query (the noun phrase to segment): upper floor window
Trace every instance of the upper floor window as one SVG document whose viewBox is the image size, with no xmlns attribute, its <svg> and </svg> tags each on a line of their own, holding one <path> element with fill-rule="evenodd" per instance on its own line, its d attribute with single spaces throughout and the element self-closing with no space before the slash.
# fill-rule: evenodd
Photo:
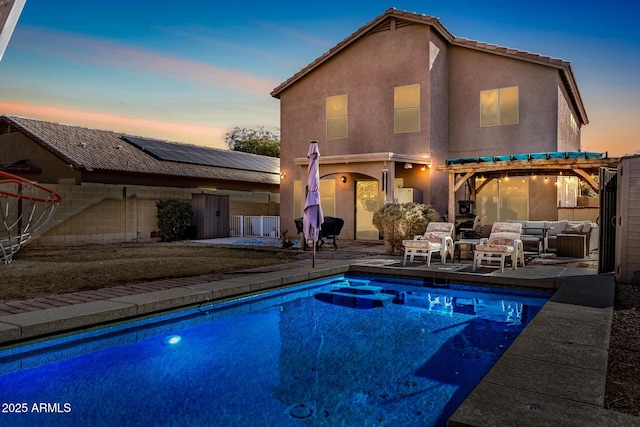
<svg viewBox="0 0 640 427">
<path fill-rule="evenodd" d="M 579 128 L 576 120 L 573 114 L 571 113 L 570 112 L 570 117 L 571 127 L 575 134 L 576 133 L 577 133 Z"/>
<path fill-rule="evenodd" d="M 420 132 L 420 84 L 415 84 L 411 85 L 394 87 L 394 133 Z"/>
<path fill-rule="evenodd" d="M 481 127 L 498 125 L 513 124 L 518 123 L 519 116 L 518 99 L 518 87 L 503 88 L 483 91 L 480 92 L 480 108 L 481 112 L 480 123 Z"/>
<path fill-rule="evenodd" d="M 348 134 L 347 130 L 348 128 L 348 100 L 347 95 L 340 95 L 336 96 L 331 96 L 326 98 L 326 135 L 327 139 L 336 139 L 347 138 Z"/>
</svg>

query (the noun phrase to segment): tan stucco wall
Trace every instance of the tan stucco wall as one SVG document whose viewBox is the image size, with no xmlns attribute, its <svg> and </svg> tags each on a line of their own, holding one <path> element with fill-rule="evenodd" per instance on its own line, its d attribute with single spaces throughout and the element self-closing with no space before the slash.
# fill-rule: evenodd
<svg viewBox="0 0 640 427">
<path fill-rule="evenodd" d="M 416 25 L 370 34 L 360 39 L 281 94 L 281 169 L 288 177 L 281 181 L 282 206 L 281 224 L 293 224 L 293 182 L 296 178 L 306 184 L 306 166 L 302 167 L 294 165 L 294 158 L 306 157 L 310 140 L 318 140 L 321 157 L 326 156 L 388 152 L 401 152 L 406 154 L 429 155 L 430 98 L 429 65 L 429 45 L 430 31 L 428 27 Z M 393 110 L 394 87 L 418 83 L 421 85 L 421 132 L 394 135 Z M 348 94 L 348 138 L 326 141 L 325 120 L 325 104 L 326 96 Z M 321 175 L 342 174 L 355 172 L 380 180 L 382 163 L 362 164 L 323 165 L 321 160 Z M 354 197 L 353 188 L 346 188 L 351 191 L 349 196 L 341 196 L 340 203 L 336 202 L 342 211 L 340 215 L 345 221 L 342 238 L 354 238 Z M 411 185 L 422 185 L 423 192 L 429 193 L 428 181 L 416 181 Z"/>
<path fill-rule="evenodd" d="M 450 102 L 449 97 L 450 86 L 449 77 L 449 48 L 447 43 L 432 31 L 431 41 L 440 50 L 434 61 L 430 73 L 430 91 L 431 95 L 430 104 L 431 121 L 430 136 L 430 155 L 434 165 L 442 165 L 450 157 L 449 150 L 449 128 L 450 124 L 449 111 Z M 446 215 L 448 203 L 448 174 L 430 170 L 428 185 L 422 187 L 425 202 L 429 203 L 442 215 Z"/>
<path fill-rule="evenodd" d="M 557 151 L 578 151 L 580 148 L 580 128 L 576 123 L 576 130 L 573 129 L 571 123 L 572 112 L 577 124 L 577 115 L 573 111 L 567 101 L 566 91 L 562 87 L 558 87 L 558 138 Z"/>
<path fill-rule="evenodd" d="M 449 113 L 449 149 L 451 157 L 483 156 L 538 152 L 556 151 L 558 138 L 557 133 L 558 96 L 557 89 L 560 83 L 559 72 L 553 68 L 460 47 L 451 47 L 449 51 L 450 106 Z M 480 127 L 480 91 L 509 87 L 519 87 L 519 124 Z"/>
<path fill-rule="evenodd" d="M 427 26 L 414 25 L 392 30 L 380 31 L 361 37 L 281 92 L 281 169 L 288 177 L 281 182 L 282 204 L 281 220 L 283 224 L 293 222 L 293 181 L 298 180 L 306 184 L 306 166 L 296 166 L 293 159 L 306 157 L 309 140 L 318 140 L 321 157 L 385 152 L 429 156 L 433 166 L 442 165 L 450 158 L 558 151 L 578 151 L 580 134 L 567 135 L 565 129 L 573 107 L 568 101 L 558 69 L 548 66 L 465 47 L 449 45 Z M 422 190 L 424 203 L 431 204 L 442 215 L 446 215 L 448 206 L 448 173 L 431 170 L 421 174 L 418 169 L 403 170 L 404 162 L 392 163 L 386 166 L 394 169 L 394 178 L 403 178 L 404 186 Z M 517 124 L 480 127 L 480 91 L 505 87 L 519 87 L 519 119 Z M 421 132 L 397 135 L 393 133 L 393 87 L 416 83 L 421 83 Z M 326 141 L 325 136 L 325 97 L 344 94 L 348 95 L 348 138 Z M 555 191 L 532 185 L 531 194 L 530 218 L 554 219 L 557 215 Z M 381 163 L 365 166 L 361 163 L 329 165 L 321 161 L 321 174 L 360 173 L 380 180 Z M 353 234 L 353 202 L 344 195 L 339 195 L 339 204 L 344 203 L 345 237 Z M 430 69 L 430 41 L 440 50 Z M 348 186 L 342 189 L 354 198 L 353 189 Z M 458 200 L 465 198 L 461 189 L 456 195 Z"/>
</svg>

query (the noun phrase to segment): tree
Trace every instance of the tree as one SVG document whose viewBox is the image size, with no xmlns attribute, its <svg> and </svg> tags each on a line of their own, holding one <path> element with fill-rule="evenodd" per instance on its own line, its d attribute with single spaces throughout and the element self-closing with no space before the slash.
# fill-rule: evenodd
<svg viewBox="0 0 640 427">
<path fill-rule="evenodd" d="M 225 134 L 225 141 L 229 148 L 234 151 L 256 154 L 272 157 L 280 157 L 280 139 L 279 135 L 266 130 L 262 126 L 257 129 L 251 129 L 235 127 L 232 131 Z"/>
</svg>

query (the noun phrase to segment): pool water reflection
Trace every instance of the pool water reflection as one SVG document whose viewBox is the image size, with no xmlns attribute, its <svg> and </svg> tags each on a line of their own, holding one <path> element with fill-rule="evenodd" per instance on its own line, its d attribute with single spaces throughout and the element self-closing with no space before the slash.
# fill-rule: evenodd
<svg viewBox="0 0 640 427">
<path fill-rule="evenodd" d="M 232 426 L 445 425 L 449 416 L 546 302 L 550 294 L 494 292 L 472 286 L 425 287 L 421 281 L 360 276 L 340 276 L 261 296 L 207 306 L 54 340 L 50 343 L 19 347 L 0 352 L 0 402 L 53 403 L 72 409 L 65 413 L 1 413 L 0 425 L 123 425 Z"/>
</svg>

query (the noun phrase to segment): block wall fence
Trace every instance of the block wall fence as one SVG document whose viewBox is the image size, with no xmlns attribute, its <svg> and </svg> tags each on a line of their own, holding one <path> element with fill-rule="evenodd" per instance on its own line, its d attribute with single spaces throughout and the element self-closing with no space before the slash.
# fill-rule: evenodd
<svg viewBox="0 0 640 427">
<path fill-rule="evenodd" d="M 183 188 L 87 184 L 80 185 L 50 184 L 46 186 L 62 195 L 62 203 L 42 233 L 28 244 L 35 246 L 67 246 L 89 244 L 103 244 L 133 242 L 147 242 L 158 241 L 157 212 L 156 202 L 160 200 L 176 200 L 191 202 L 192 195 L 208 191 L 198 188 Z M 279 194 L 236 191 L 218 191 L 210 194 L 228 194 L 230 199 L 230 215 L 279 215 Z"/>
</svg>

